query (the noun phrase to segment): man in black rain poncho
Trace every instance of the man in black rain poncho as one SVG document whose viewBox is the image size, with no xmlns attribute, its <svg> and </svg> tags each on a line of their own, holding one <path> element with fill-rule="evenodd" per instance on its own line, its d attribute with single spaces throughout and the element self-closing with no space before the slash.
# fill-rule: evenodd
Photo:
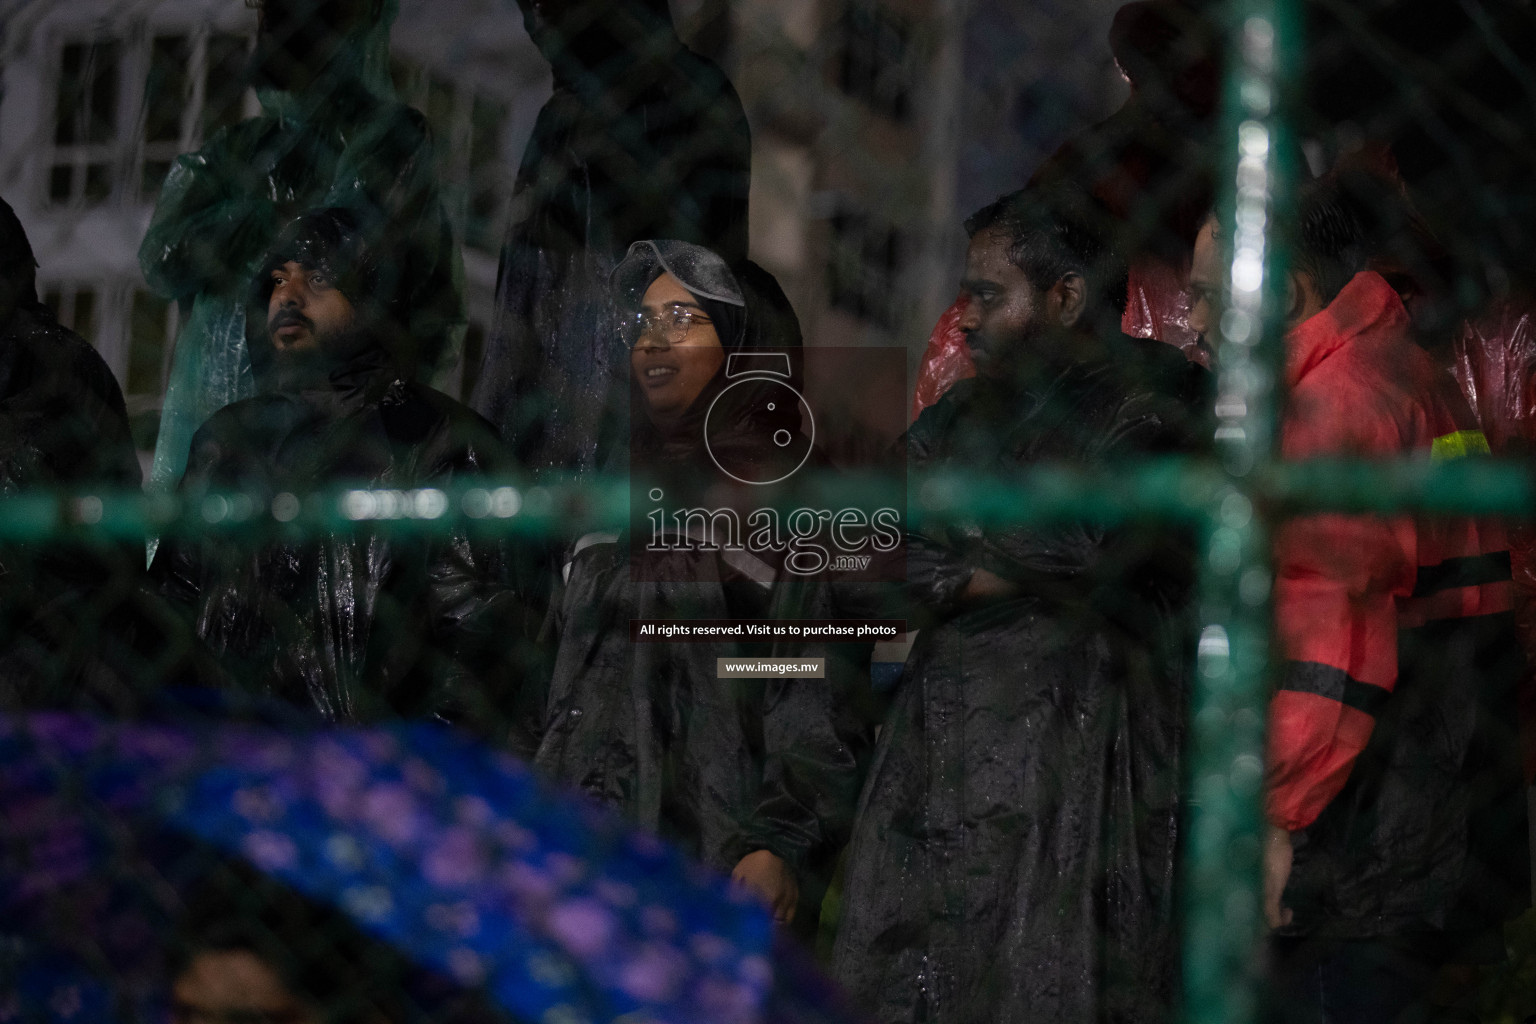
<svg viewBox="0 0 1536 1024">
<path fill-rule="evenodd" d="M 382 715 L 437 716 L 489 731 L 500 719 L 501 683 L 514 669 L 499 647 L 516 641 L 512 596 L 493 584 L 501 577 L 493 558 L 460 535 L 391 539 L 367 532 L 253 545 L 248 537 L 209 538 L 196 543 L 167 542 L 154 566 L 168 595 L 190 608 L 199 633 L 244 687 L 310 707 L 329 720 L 358 720 Z M 380 263 L 393 257 L 393 248 L 364 240 L 350 211 L 329 209 L 302 215 L 286 228 L 250 286 L 246 310 L 247 338 L 261 394 L 218 411 L 195 435 L 182 490 L 191 494 L 224 488 L 254 490 L 264 501 L 344 483 L 399 489 L 446 486 L 469 475 L 497 471 L 499 445 L 489 424 L 468 409 L 415 379 L 421 368 L 431 364 L 440 339 L 409 334 L 405 287 L 393 294 L 379 292 Z"/>
<path fill-rule="evenodd" d="M 907 536 L 907 578 L 898 607 L 877 610 L 922 627 L 880 735 L 850 846 L 833 971 L 880 1022 L 1020 1022 L 1160 1021 L 1168 1018 L 1174 981 L 1173 883 L 1186 638 L 1183 610 L 1192 574 L 1190 549 L 1167 529 L 1074 525 L 982 527 L 963 522 Z M 1038 463 L 1108 465 L 1194 446 L 1194 416 L 1207 373 L 1168 346 L 1119 334 L 1125 275 L 1099 238 L 1100 213 L 1075 192 L 1038 188 L 1006 196 L 972 216 L 963 290 L 970 299 L 962 324 L 981 371 L 924 411 L 905 439 L 912 468 L 1005 473 Z"/>
<path fill-rule="evenodd" d="M 200 645 L 145 587 L 142 544 L 56 539 L 23 544 L 6 543 L 0 551 L 0 707 L 68 705 L 123 711 L 160 685 L 197 678 L 191 663 Z M 137 490 L 142 480 L 122 394 L 108 366 L 89 343 L 63 326 L 37 297 L 34 256 L 22 226 L 10 206 L 0 199 L 0 494 L 13 495 L 34 490 Z"/>
<path fill-rule="evenodd" d="M 665 0 L 519 0 L 528 32 L 553 69 L 554 94 L 541 111 L 517 176 L 511 225 L 501 256 L 495 318 L 471 404 L 495 423 L 523 468 L 590 471 L 623 447 L 624 400 L 611 333 L 610 273 L 633 241 L 666 237 L 708 245 L 733 265 L 746 258 L 751 143 L 747 119 L 733 87 L 717 67 L 685 47 L 677 37 Z"/>
<path fill-rule="evenodd" d="M 633 534 L 585 537 L 575 544 L 554 613 L 560 639 L 537 766 L 613 806 L 754 890 L 785 920 L 813 934 L 831 862 L 847 836 L 868 732 L 845 698 L 850 666 L 827 651 L 827 679 L 721 679 L 716 658 L 767 654 L 769 645 L 738 642 L 634 642 L 631 619 L 808 617 L 816 587 L 785 582 L 776 555 L 723 542 L 714 551 L 641 518 Z M 792 354 L 800 347 L 799 323 L 773 277 L 750 263 L 736 275 L 710 250 L 676 241 L 637 242 L 615 273 L 617 303 L 632 317 L 627 327 L 633 399 L 631 466 L 641 495 L 661 487 L 665 509 L 696 508 L 730 500 L 723 464 L 742 476 L 770 481 L 794 469 L 805 449 L 779 441 L 800 433 L 800 407 L 764 399 L 775 379 L 729 383 L 730 360 L 766 350 Z"/>
<path fill-rule="evenodd" d="M 397 254 L 388 269 L 406 292 L 411 335 L 445 354 L 463 319 L 461 267 L 436 179 L 429 129 L 421 114 L 395 100 L 389 76 L 389 34 L 398 0 L 262 0 L 251 74 L 264 113 L 222 130 L 196 152 L 178 157 L 168 174 L 138 256 L 149 287 L 182 305 L 183 318 L 173 359 L 151 479 L 156 485 L 170 487 L 182 473 L 192 433 L 220 407 L 256 393 L 245 343 L 244 304 L 251 275 L 285 223 L 308 209 L 337 206 L 370 211 L 397 241 Z"/>
</svg>

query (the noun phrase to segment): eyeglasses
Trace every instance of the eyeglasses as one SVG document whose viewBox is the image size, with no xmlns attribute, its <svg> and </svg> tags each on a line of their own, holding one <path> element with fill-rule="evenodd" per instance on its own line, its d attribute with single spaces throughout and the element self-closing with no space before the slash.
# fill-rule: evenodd
<svg viewBox="0 0 1536 1024">
<path fill-rule="evenodd" d="M 676 307 L 653 315 L 642 311 L 620 316 L 618 326 L 619 338 L 626 348 L 633 349 L 645 338 L 662 341 L 669 347 L 689 344 L 691 330 L 696 326 L 707 326 L 713 323 L 711 319 L 699 313 Z"/>
</svg>

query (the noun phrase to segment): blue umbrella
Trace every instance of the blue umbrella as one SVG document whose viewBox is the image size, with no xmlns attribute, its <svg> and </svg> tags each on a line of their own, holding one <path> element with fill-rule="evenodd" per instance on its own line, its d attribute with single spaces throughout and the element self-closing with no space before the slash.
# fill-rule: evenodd
<svg viewBox="0 0 1536 1024">
<path fill-rule="evenodd" d="M 117 1021 L 115 989 L 86 966 L 58 950 L 42 949 L 14 935 L 0 940 L 6 949 L 0 955 L 0 977 L 5 980 L 0 992 L 0 1023 L 24 1022 L 28 1024 L 106 1024 Z"/>
<path fill-rule="evenodd" d="M 716 875 L 581 798 L 541 785 L 519 761 L 430 723 L 295 731 L 245 724 L 110 723 L 77 714 L 39 713 L 0 718 L 0 807 L 8 832 L 0 862 L 0 912 L 13 919 L 59 918 L 60 900 L 83 919 L 111 920 L 122 887 L 104 883 L 121 832 L 171 833 L 186 843 L 189 857 L 207 849 L 248 863 L 316 902 L 339 908 L 366 933 L 432 970 L 482 992 L 519 1019 L 545 1021 L 743 1022 L 844 1019 L 815 971 L 778 945 L 768 913 Z M 131 935 L 116 945 L 133 950 L 145 941 Z"/>
</svg>

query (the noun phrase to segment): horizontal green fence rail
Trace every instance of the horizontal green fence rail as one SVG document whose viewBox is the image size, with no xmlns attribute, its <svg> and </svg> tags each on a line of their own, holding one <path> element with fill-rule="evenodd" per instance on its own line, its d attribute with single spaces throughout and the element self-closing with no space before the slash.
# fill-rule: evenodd
<svg viewBox="0 0 1536 1024">
<path fill-rule="evenodd" d="M 1108 523 L 1153 519 L 1198 522 L 1213 518 L 1221 525 L 1245 524 L 1258 501 L 1269 518 L 1316 510 L 1367 513 L 1419 512 L 1494 515 L 1519 519 L 1536 517 L 1536 473 L 1530 463 L 1488 459 L 1374 462 L 1331 460 L 1257 466 L 1245 479 L 1242 493 L 1231 491 L 1230 477 L 1211 461 L 1169 458 L 1109 470 L 1044 465 L 1016 475 L 912 474 L 908 482 L 907 525 L 920 530 L 927 523 L 961 520 L 994 526 L 1088 519 Z M 37 491 L 0 497 L 0 542 L 39 542 L 62 536 L 132 539 L 163 535 L 248 534 L 254 539 L 280 534 L 372 530 L 438 535 L 456 529 L 558 540 L 629 524 L 631 487 L 623 478 L 529 485 L 526 481 L 475 482 L 446 489 L 336 488 L 304 494 L 264 494 L 224 491 L 200 495 L 146 494 L 136 491 Z M 874 479 L 828 476 L 776 493 L 772 504 L 783 509 L 860 507 L 891 488 Z"/>
</svg>

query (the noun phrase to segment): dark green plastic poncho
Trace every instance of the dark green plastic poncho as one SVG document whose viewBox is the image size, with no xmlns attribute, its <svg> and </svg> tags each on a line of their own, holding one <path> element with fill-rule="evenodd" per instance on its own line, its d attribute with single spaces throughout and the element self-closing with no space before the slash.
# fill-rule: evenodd
<svg viewBox="0 0 1536 1024">
<path fill-rule="evenodd" d="M 193 432 L 217 410 L 256 391 L 245 342 L 243 301 L 252 270 L 285 222 L 306 209 L 336 206 L 379 211 L 400 241 L 394 275 L 410 283 L 410 329 L 413 337 L 442 341 L 433 347 L 449 353 L 463 315 L 461 260 L 434 174 L 431 137 L 422 114 L 396 101 L 389 78 L 389 30 L 397 10 L 396 0 L 386 0 L 375 24 L 344 37 L 334 56 L 302 91 L 259 90 L 263 113 L 218 132 L 201 150 L 179 157 L 169 173 L 139 255 L 144 276 L 155 291 L 180 303 L 183 319 L 172 363 L 150 482 L 161 487 L 172 487 L 181 476 Z"/>
</svg>

